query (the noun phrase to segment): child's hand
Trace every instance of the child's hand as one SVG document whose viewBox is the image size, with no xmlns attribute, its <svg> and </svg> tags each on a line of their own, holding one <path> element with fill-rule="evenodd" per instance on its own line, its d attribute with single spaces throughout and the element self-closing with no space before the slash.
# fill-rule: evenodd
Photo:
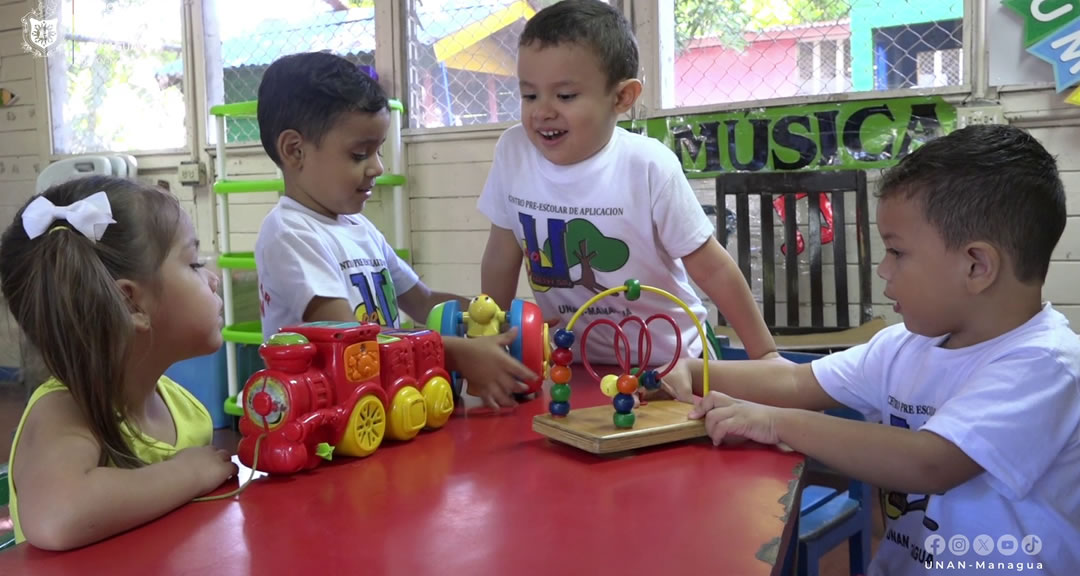
<svg viewBox="0 0 1080 576">
<path fill-rule="evenodd" d="M 183 463 L 184 468 L 190 471 L 196 479 L 199 495 L 209 493 L 237 474 L 237 466 L 231 462 L 231 456 L 227 451 L 218 449 L 213 446 L 200 446 L 182 449 L 172 459 Z"/>
<path fill-rule="evenodd" d="M 523 382 L 535 380 L 538 376 L 510 355 L 506 349 L 516 337 L 517 328 L 512 328 L 506 332 L 493 336 L 464 339 L 455 347 L 453 363 L 457 371 L 468 381 L 467 390 L 470 395 L 483 398 L 487 405 L 495 409 L 517 405 L 511 394 L 528 392 L 528 386 Z"/>
<path fill-rule="evenodd" d="M 699 400 L 687 416 L 691 419 L 705 418 L 706 431 L 717 447 L 728 437 L 743 438 L 770 445 L 780 444 L 780 440 L 775 430 L 774 419 L 776 408 L 736 399 L 718 392 L 711 392 L 706 396 Z"/>
<path fill-rule="evenodd" d="M 661 381 L 661 390 L 675 400 L 689 404 L 694 404 L 697 399 L 693 394 L 692 385 L 692 379 L 688 363 L 684 360 L 680 360 L 676 365 Z"/>
</svg>

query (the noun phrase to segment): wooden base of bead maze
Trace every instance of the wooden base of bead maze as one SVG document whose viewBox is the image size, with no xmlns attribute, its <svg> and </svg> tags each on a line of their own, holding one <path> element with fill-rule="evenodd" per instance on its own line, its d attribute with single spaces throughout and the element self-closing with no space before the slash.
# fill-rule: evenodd
<svg viewBox="0 0 1080 576">
<path fill-rule="evenodd" d="M 666 400 L 650 401 L 634 410 L 636 416 L 634 426 L 629 429 L 619 429 L 613 426 L 612 416 L 615 409 L 609 404 L 589 408 L 573 409 L 565 417 L 556 417 L 546 413 L 535 416 L 532 427 L 534 431 L 550 439 L 596 454 L 605 454 L 625 451 L 702 437 L 707 436 L 703 420 L 688 420 L 687 415 L 692 406 L 681 402 Z"/>
</svg>

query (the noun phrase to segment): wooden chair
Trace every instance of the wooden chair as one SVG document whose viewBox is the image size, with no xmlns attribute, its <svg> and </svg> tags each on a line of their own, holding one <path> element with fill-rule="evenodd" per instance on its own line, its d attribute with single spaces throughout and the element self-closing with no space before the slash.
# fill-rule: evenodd
<svg viewBox="0 0 1080 576">
<path fill-rule="evenodd" d="M 867 182 L 865 171 L 730 173 L 716 177 L 716 206 L 709 210 L 718 216 L 717 235 L 721 245 L 728 246 L 728 229 L 724 218 L 727 196 L 735 197 L 736 261 L 747 282 L 752 281 L 750 204 L 753 197 L 760 204 L 761 266 L 763 316 L 781 349 L 829 351 L 848 347 L 866 341 L 885 325 L 883 318 L 873 318 L 871 283 L 872 269 Z M 845 209 L 849 201 L 855 205 L 856 259 L 858 279 L 858 317 L 853 319 L 849 312 L 847 217 Z M 823 271 L 823 234 L 832 233 L 831 243 L 836 309 L 836 324 L 826 325 Z M 800 321 L 799 250 L 785 249 L 802 243 L 809 259 L 810 325 L 802 325 Z M 777 284 L 776 258 L 783 258 L 786 294 L 786 325 L 776 325 Z M 797 197 L 803 193 L 809 206 L 806 242 L 800 242 L 797 219 Z M 784 211 L 782 249 L 778 251 L 774 228 L 774 201 L 781 197 Z M 825 196 L 831 201 L 833 219 L 831 230 L 822 221 L 821 206 Z M 718 320 L 717 333 L 738 341 L 722 316 Z"/>
</svg>

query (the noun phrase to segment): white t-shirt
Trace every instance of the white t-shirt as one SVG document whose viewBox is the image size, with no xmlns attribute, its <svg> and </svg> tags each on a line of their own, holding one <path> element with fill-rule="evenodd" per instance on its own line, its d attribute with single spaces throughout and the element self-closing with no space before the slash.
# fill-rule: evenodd
<svg viewBox="0 0 1080 576">
<path fill-rule="evenodd" d="M 992 562 L 992 573 L 1048 574 L 1070 576 L 1080 574 L 1080 343 L 1066 319 L 1046 302 L 1041 311 L 1022 326 L 992 340 L 961 349 L 940 348 L 944 338 L 928 338 L 911 333 L 901 324 L 882 329 L 869 343 L 814 361 L 812 370 L 825 391 L 836 400 L 863 413 L 868 419 L 915 430 L 928 430 L 952 442 L 984 469 L 983 473 L 943 494 L 925 495 L 893 493 L 885 495 L 886 534 L 870 568 L 869 575 L 906 575 L 985 573 Z"/>
<path fill-rule="evenodd" d="M 358 320 L 370 321 L 374 318 L 384 326 L 399 326 L 400 314 L 397 305 L 397 295 L 405 293 L 416 285 L 418 277 L 408 264 L 400 259 L 379 230 L 361 214 L 339 216 L 335 219 L 323 216 L 283 196 L 262 223 L 256 243 L 255 256 L 260 286 L 262 327 L 264 338 L 268 338 L 284 326 L 300 323 L 307 307 L 313 297 L 340 298 L 348 301 Z"/>
<path fill-rule="evenodd" d="M 623 285 L 628 279 L 666 290 L 682 300 L 703 324 L 707 320 L 705 307 L 693 289 L 681 258 L 701 247 L 715 231 L 689 184 L 674 153 L 655 139 L 616 128 L 609 143 L 594 156 L 572 166 L 553 165 L 530 143 L 521 124 L 509 128 L 497 142 L 494 161 L 477 207 L 495 226 L 512 230 L 521 245 L 534 297 L 546 319 L 561 318 L 564 329 L 577 309 L 605 289 Z M 618 323 L 631 314 L 645 320 L 656 314 L 666 314 L 679 324 L 683 355 L 698 356 L 703 348 L 695 326 L 683 309 L 663 296 L 644 291 L 633 304 L 618 293 L 595 302 L 574 325 L 576 355 L 584 330 L 593 320 L 606 319 Z M 670 324 L 661 320 L 650 323 L 651 343 L 650 366 L 665 365 L 675 356 L 675 334 Z M 591 363 L 614 364 L 615 335 L 611 327 L 598 326 L 589 333 L 588 355 Z M 625 327 L 634 365 L 639 364 L 638 328 Z"/>
</svg>

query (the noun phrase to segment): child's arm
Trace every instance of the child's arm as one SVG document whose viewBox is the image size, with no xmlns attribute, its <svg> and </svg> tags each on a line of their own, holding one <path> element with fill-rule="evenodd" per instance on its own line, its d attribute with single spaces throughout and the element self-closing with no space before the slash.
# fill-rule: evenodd
<svg viewBox="0 0 1080 576">
<path fill-rule="evenodd" d="M 512 330 L 495 336 L 470 338 L 447 337 L 443 339 L 446 356 L 447 370 L 459 372 L 468 382 L 468 394 L 485 399 L 492 408 L 516 405 L 512 395 L 529 389 L 522 382 L 535 380 L 536 375 L 506 352 L 506 347 L 510 345 L 517 333 Z M 399 297 L 399 307 L 413 318 L 423 320 L 436 304 L 450 300 L 457 300 L 465 308 L 470 300 L 451 294 L 431 291 L 419 280 L 414 287 Z"/>
<path fill-rule="evenodd" d="M 706 294 L 733 328 L 745 348 L 750 359 L 758 359 L 777 355 L 776 344 L 765 323 L 748 285 L 733 259 L 714 237 L 710 237 L 700 248 L 682 258 L 691 278 Z"/>
<path fill-rule="evenodd" d="M 331 298 L 316 296 L 311 299 L 303 315 L 303 322 L 331 321 L 338 322 L 355 322 L 357 319 L 347 300 L 340 298 Z"/>
<path fill-rule="evenodd" d="M 751 361 L 714 361 L 709 363 L 709 378 L 710 390 L 753 402 L 767 405 L 819 411 L 843 406 L 826 393 L 814 375 L 810 364 L 797 364 L 780 357 L 774 359 Z M 675 399 L 688 403 L 695 403 L 694 395 L 702 396 L 704 360 L 689 358 L 681 360 L 662 382 L 663 389 Z"/>
<path fill-rule="evenodd" d="M 513 394 L 526 392 L 529 388 L 523 382 L 535 380 L 538 376 L 509 354 L 506 349 L 516 337 L 517 328 L 495 335 L 476 338 L 443 338 L 447 362 L 446 370 L 459 372 L 468 383 L 467 390 L 470 395 L 484 399 L 488 406 L 496 409 L 501 406 L 508 407 L 516 405 Z"/>
<path fill-rule="evenodd" d="M 452 294 L 439 292 L 432 292 L 419 281 L 415 287 L 398 297 L 398 307 L 421 325 L 426 321 L 427 315 L 436 304 L 452 300 L 458 301 L 463 307 L 467 307 L 468 300 Z M 349 304 L 345 299 L 337 298 L 330 298 L 315 296 L 309 303 L 303 317 L 304 322 L 325 321 L 350 322 L 356 321 L 356 317 Z"/>
<path fill-rule="evenodd" d="M 522 260 L 522 251 L 514 234 L 511 230 L 492 225 L 489 233 L 489 237 L 482 260 L 481 277 L 481 291 L 491 297 L 504 310 L 508 309 L 516 294 Z"/>
<path fill-rule="evenodd" d="M 691 418 L 705 418 L 707 431 L 717 446 L 729 435 L 746 438 L 766 444 L 785 443 L 793 449 L 821 462 L 842 474 L 888 490 L 916 494 L 939 494 L 955 487 L 981 473 L 983 469 L 956 445 L 933 433 L 846 419 L 811 411 L 769 406 L 738 400 L 717 392 L 705 397 L 690 413 Z"/>
<path fill-rule="evenodd" d="M 180 452 L 170 460 L 136 469 L 107 468 L 99 466 L 100 446 L 89 431 L 83 417 L 69 394 L 56 392 L 41 398 L 30 411 L 21 434 L 12 471 L 17 494 L 20 526 L 27 540 L 36 547 L 53 550 L 66 550 L 96 542 L 158 518 L 199 496 L 213 490 L 237 472 L 227 453 L 208 446 L 189 448 Z"/>
<path fill-rule="evenodd" d="M 463 311 L 468 307 L 469 299 L 445 292 L 433 292 L 419 279 L 413 287 L 398 297 L 398 304 L 399 308 L 419 323 L 423 324 L 431 310 L 438 304 L 452 300 L 457 301 Z"/>
</svg>

